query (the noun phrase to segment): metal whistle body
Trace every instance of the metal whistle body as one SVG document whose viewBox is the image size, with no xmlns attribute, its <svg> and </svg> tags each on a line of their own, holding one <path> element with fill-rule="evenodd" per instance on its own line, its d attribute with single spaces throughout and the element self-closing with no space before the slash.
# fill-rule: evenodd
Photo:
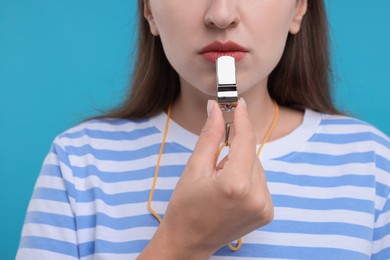
<svg viewBox="0 0 390 260">
<path fill-rule="evenodd" d="M 236 84 L 236 76 L 235 59 L 230 56 L 221 56 L 216 60 L 217 82 L 217 93 L 218 103 L 222 111 L 230 112 L 237 106 L 238 98 L 238 94 Z"/>
<path fill-rule="evenodd" d="M 236 76 L 235 59 L 230 56 L 221 56 L 216 60 L 217 82 L 217 94 L 218 102 L 219 106 L 223 112 L 230 112 L 234 110 L 237 105 L 238 99 L 238 94 L 236 84 Z M 231 124 L 234 122 L 226 120 L 225 125 L 225 145 L 229 147 L 229 137 Z"/>
</svg>

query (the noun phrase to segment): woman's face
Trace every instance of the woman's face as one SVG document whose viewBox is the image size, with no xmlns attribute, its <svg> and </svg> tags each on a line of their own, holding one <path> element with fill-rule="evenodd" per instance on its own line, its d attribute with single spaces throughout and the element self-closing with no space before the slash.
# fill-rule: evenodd
<svg viewBox="0 0 390 260">
<path fill-rule="evenodd" d="M 307 0 L 172 0 L 147 0 L 145 4 L 145 16 L 149 23 L 151 32 L 156 36 L 160 36 L 165 53 L 172 67 L 178 72 L 183 87 L 190 86 L 207 95 L 216 96 L 215 59 L 220 56 L 229 55 L 236 58 L 237 80 L 238 93 L 242 94 L 254 87 L 266 86 L 268 76 L 278 63 L 283 53 L 288 33 L 297 33 L 307 6 Z"/>
</svg>

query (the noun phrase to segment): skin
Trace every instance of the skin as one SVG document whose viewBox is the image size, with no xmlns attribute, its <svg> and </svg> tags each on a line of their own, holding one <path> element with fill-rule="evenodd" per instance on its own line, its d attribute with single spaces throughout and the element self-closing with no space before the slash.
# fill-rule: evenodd
<svg viewBox="0 0 390 260">
<path fill-rule="evenodd" d="M 239 96 L 244 98 L 247 102 L 250 116 L 259 142 L 261 141 L 273 117 L 273 106 L 266 87 L 269 75 L 279 61 L 284 50 L 286 39 L 289 33 L 297 33 L 307 6 L 307 0 L 209 0 L 189 1 L 169 0 L 165 1 L 149 0 L 146 5 L 145 16 L 150 25 L 151 33 L 161 39 L 166 56 L 173 67 L 179 74 L 181 85 L 181 93 L 173 107 L 172 119 L 193 133 L 199 134 L 206 119 L 205 105 L 210 98 L 216 100 L 215 65 L 204 60 L 198 53 L 203 47 L 216 40 L 223 42 L 231 40 L 250 50 L 245 58 L 236 64 Z M 302 113 L 283 108 L 281 112 L 280 124 L 273 137 L 278 138 L 296 128 L 302 122 Z"/>
<path fill-rule="evenodd" d="M 273 208 L 263 169 L 256 153 L 256 144 L 261 140 L 268 128 L 274 114 L 272 102 L 266 88 L 269 75 L 277 64 L 283 52 L 288 33 L 298 33 L 303 16 L 306 12 L 307 0 L 201 0 L 197 1 L 183 0 L 145 0 L 145 18 L 149 21 L 151 33 L 161 38 L 166 56 L 179 75 L 181 84 L 181 93 L 173 107 L 172 116 L 175 121 L 185 128 L 200 135 L 199 140 L 176 187 L 168 206 L 165 216 L 150 243 L 140 255 L 138 259 L 207 259 L 221 247 L 270 222 L 273 218 Z M 236 63 L 239 95 L 243 97 L 234 111 L 233 137 L 228 156 L 215 168 L 214 161 L 220 142 L 224 137 L 224 118 L 216 102 L 207 100 L 216 99 L 215 72 L 215 65 L 203 59 L 199 53 L 200 49 L 216 40 L 223 42 L 232 40 L 250 50 L 245 58 Z M 282 107 L 279 122 L 272 138 L 278 138 L 293 130 L 301 123 L 302 113 Z M 206 105 L 209 115 L 207 118 Z"/>
</svg>

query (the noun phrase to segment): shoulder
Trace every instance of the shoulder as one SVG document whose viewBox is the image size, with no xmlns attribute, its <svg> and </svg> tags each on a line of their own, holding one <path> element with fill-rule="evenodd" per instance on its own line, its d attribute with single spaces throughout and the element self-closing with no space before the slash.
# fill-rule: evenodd
<svg viewBox="0 0 390 260">
<path fill-rule="evenodd" d="M 380 162 L 380 164 L 390 172 L 390 138 L 381 131 L 372 125 L 364 121 L 348 116 L 324 114 L 316 113 L 320 118 L 318 130 L 311 138 L 310 142 L 318 142 L 336 145 L 332 148 L 340 147 L 338 149 L 348 148 L 352 152 L 357 152 L 370 154 L 374 157 L 376 162 Z"/>
<path fill-rule="evenodd" d="M 119 119 L 109 118 L 102 119 L 94 119 L 83 122 L 63 132 L 56 137 L 55 142 L 60 144 L 63 146 L 67 146 L 80 147 L 86 145 L 93 145 L 97 148 L 104 149 L 104 146 L 109 143 L 113 144 L 117 144 L 129 142 L 133 142 L 139 140 L 144 140 L 149 137 L 160 133 L 154 118 L 149 119 L 149 118 L 138 120 Z"/>
<path fill-rule="evenodd" d="M 314 138 L 322 137 L 324 141 L 332 142 L 336 143 L 341 142 L 341 143 L 360 142 L 367 142 L 371 141 L 380 145 L 382 145 L 390 149 L 390 138 L 385 134 L 381 131 L 372 125 L 366 122 L 349 116 L 339 115 L 333 115 L 315 112 L 311 111 L 312 115 L 319 118 L 319 126 L 314 136 Z"/>
</svg>

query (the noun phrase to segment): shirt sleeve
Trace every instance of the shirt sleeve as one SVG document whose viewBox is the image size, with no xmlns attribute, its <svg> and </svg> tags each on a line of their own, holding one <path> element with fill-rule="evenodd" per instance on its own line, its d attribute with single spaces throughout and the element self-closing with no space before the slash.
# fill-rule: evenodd
<svg viewBox="0 0 390 260">
<path fill-rule="evenodd" d="M 76 216 L 76 206 L 74 178 L 72 172 L 72 168 L 65 149 L 61 146 L 59 138 L 54 141 L 49 153 L 46 157 L 36 183 L 32 197 L 29 204 L 16 259 L 59 259 L 57 260 L 79 259 L 79 247 L 77 239 Z"/>
<path fill-rule="evenodd" d="M 372 259 L 390 259 L 390 141 L 386 140 L 383 144 L 380 155 L 376 156 L 377 179 L 376 186 L 376 210 L 374 228 L 373 238 L 372 255 Z"/>
</svg>

